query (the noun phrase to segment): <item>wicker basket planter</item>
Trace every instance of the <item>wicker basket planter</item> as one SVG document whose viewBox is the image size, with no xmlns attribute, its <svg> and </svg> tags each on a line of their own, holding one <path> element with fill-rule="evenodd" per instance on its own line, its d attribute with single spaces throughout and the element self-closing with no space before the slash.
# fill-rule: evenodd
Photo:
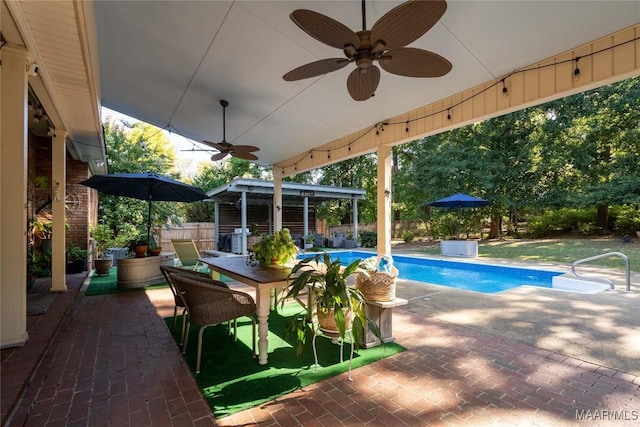
<svg viewBox="0 0 640 427">
<path fill-rule="evenodd" d="M 317 314 L 319 326 L 321 330 L 325 332 L 339 334 L 339 329 L 336 323 L 334 314 L 334 310 L 331 310 L 325 315 L 320 307 L 318 305 L 317 310 Z M 349 309 L 345 308 L 343 311 L 345 318 L 345 330 L 350 330 L 352 326 L 355 315 L 355 313 Z"/>
<path fill-rule="evenodd" d="M 386 302 L 395 300 L 397 278 L 398 272 L 397 268 L 392 267 L 390 274 L 382 272 L 372 272 L 370 271 L 366 273 L 358 272 L 356 276 L 356 287 L 364 296 L 369 301 Z"/>
</svg>

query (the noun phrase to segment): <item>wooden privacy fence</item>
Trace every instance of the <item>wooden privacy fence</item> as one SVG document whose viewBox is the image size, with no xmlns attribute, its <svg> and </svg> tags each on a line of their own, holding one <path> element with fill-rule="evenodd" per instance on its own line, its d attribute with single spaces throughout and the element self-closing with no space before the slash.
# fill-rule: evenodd
<svg viewBox="0 0 640 427">
<path fill-rule="evenodd" d="M 175 252 L 171 243 L 171 239 L 192 239 L 200 252 L 209 249 L 215 249 L 214 230 L 214 222 L 200 222 L 198 223 L 184 223 L 179 226 L 172 226 L 159 229 L 156 232 L 156 236 L 159 236 L 158 244 L 162 247 L 163 252 Z"/>
<path fill-rule="evenodd" d="M 173 252 L 174 250 L 170 239 L 192 239 L 195 243 L 199 251 L 215 249 L 214 226 L 214 222 L 201 222 L 199 223 L 185 223 L 180 226 L 173 226 L 157 229 L 155 235 L 159 236 L 158 243 L 164 252 Z M 403 231 L 408 230 L 412 231 L 416 236 L 423 235 L 426 231 L 424 222 L 419 220 L 392 221 L 392 238 L 401 238 Z M 331 237 L 338 233 L 353 234 L 353 224 L 347 224 L 349 225 L 327 226 L 325 237 Z M 358 224 L 358 231 L 377 231 L 377 222 Z"/>
</svg>

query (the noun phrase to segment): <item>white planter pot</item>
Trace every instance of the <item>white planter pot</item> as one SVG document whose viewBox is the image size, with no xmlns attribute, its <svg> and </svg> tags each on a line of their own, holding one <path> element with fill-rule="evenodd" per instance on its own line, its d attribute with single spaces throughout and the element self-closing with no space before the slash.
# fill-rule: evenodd
<svg viewBox="0 0 640 427">
<path fill-rule="evenodd" d="M 446 240 L 441 242 L 441 254 L 445 256 L 470 257 L 478 257 L 478 250 L 477 241 L 462 241 Z"/>
</svg>

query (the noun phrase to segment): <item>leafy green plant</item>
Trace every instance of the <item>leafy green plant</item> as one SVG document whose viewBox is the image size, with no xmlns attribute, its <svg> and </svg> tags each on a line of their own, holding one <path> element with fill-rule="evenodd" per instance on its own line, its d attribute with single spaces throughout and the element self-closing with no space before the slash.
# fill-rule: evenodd
<svg viewBox="0 0 640 427">
<path fill-rule="evenodd" d="M 82 248 L 76 245 L 68 245 L 66 253 L 68 262 L 81 261 L 86 260 L 91 252 L 84 248 Z"/>
<path fill-rule="evenodd" d="M 309 244 L 313 244 L 315 241 L 315 234 L 311 233 L 305 237 L 305 243 Z"/>
<path fill-rule="evenodd" d="M 285 228 L 281 230 L 273 234 L 263 236 L 261 240 L 254 245 L 253 249 L 261 265 L 265 266 L 273 263 L 280 264 L 284 264 L 295 257 L 299 251 L 292 238 L 289 229 Z"/>
<path fill-rule="evenodd" d="M 313 304 L 317 305 L 317 310 L 325 315 L 334 314 L 340 338 L 344 338 L 347 330 L 345 311 L 351 311 L 354 315 L 352 326 L 352 332 L 356 347 L 360 344 L 364 331 L 364 325 L 368 325 L 371 331 L 379 337 L 379 328 L 366 317 L 366 301 L 361 291 L 347 285 L 347 280 L 358 268 L 361 261 L 359 258 L 344 268 L 338 259 L 332 260 L 331 256 L 325 252 L 305 259 L 295 265 L 287 278 L 291 280 L 286 297 L 282 301 L 282 305 L 289 298 L 296 298 L 306 287 L 313 296 Z M 296 349 L 299 355 L 306 343 L 307 331 L 306 311 L 290 318 L 286 332 L 287 336 L 294 332 L 297 338 Z"/>
<path fill-rule="evenodd" d="M 360 237 L 362 247 L 369 248 L 373 248 L 377 246 L 377 232 L 373 231 L 363 231 L 359 233 L 359 239 Z"/>
<path fill-rule="evenodd" d="M 114 247 L 114 242 L 115 236 L 113 231 L 108 225 L 104 224 L 98 224 L 91 230 L 91 234 L 95 241 L 96 241 L 98 258 L 102 258 L 106 252 L 109 247 Z"/>
<path fill-rule="evenodd" d="M 413 232 L 409 230 L 405 230 L 402 234 L 402 238 L 406 243 L 410 242 L 414 240 L 415 236 Z"/>
</svg>

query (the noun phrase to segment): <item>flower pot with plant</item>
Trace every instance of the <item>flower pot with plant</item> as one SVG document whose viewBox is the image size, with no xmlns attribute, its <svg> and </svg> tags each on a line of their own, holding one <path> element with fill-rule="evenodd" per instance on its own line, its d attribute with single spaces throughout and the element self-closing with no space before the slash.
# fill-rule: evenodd
<svg viewBox="0 0 640 427">
<path fill-rule="evenodd" d="M 87 263 L 87 259 L 91 251 L 76 245 L 72 244 L 67 247 L 66 256 L 67 261 L 66 272 L 68 274 L 73 274 L 80 273 L 86 270 Z"/>
<path fill-rule="evenodd" d="M 313 233 L 311 233 L 305 237 L 305 242 L 304 247 L 305 249 L 309 249 L 312 248 L 315 242 L 315 234 Z"/>
<path fill-rule="evenodd" d="M 253 223 L 250 227 L 250 235 L 247 236 L 247 249 L 252 251 L 254 250 L 254 246 L 260 241 L 262 237 L 259 231 L 258 225 L 257 223 Z"/>
<path fill-rule="evenodd" d="M 298 251 L 297 247 L 292 239 L 289 229 L 285 228 L 273 234 L 263 236 L 259 242 L 254 245 L 253 249 L 260 264 L 264 266 L 273 265 L 280 265 L 285 264 L 297 256 Z"/>
<path fill-rule="evenodd" d="M 92 228 L 91 234 L 95 241 L 96 242 L 97 256 L 94 261 L 94 265 L 97 275 L 109 275 L 111 266 L 113 261 L 112 257 L 107 254 L 107 251 L 109 247 L 113 246 L 114 238 L 114 232 L 107 224 L 99 224 Z"/>
<path fill-rule="evenodd" d="M 357 259 L 346 267 L 342 266 L 339 259 L 333 260 L 327 252 L 311 257 L 306 258 L 294 266 L 289 276 L 290 284 L 287 289 L 286 297 L 282 301 L 282 305 L 289 298 L 295 298 L 306 289 L 313 295 L 312 303 L 316 305 L 319 326 L 322 331 L 339 336 L 343 340 L 347 331 L 351 330 L 356 346 L 360 344 L 366 324 L 376 336 L 380 335 L 377 325 L 366 318 L 366 300 L 360 291 L 348 285 L 348 279 L 358 268 L 361 260 Z M 297 314 L 291 318 L 286 333 L 295 333 L 297 340 L 297 353 L 301 352 L 306 341 L 307 332 L 307 312 Z"/>
</svg>

